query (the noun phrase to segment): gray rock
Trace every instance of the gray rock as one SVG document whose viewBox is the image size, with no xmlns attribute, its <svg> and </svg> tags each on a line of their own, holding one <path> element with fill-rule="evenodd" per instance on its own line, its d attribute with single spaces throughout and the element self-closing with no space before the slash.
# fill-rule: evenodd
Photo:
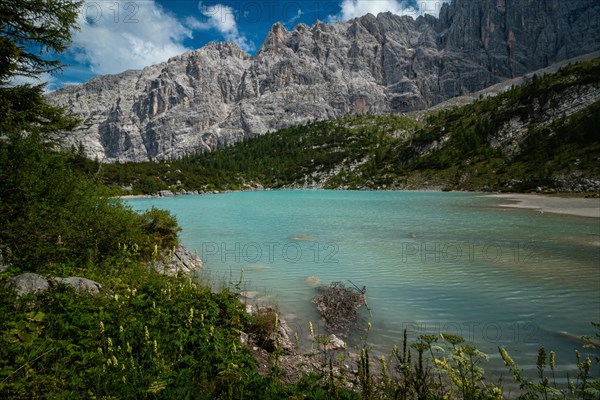
<svg viewBox="0 0 600 400">
<path fill-rule="evenodd" d="M 71 277 L 63 278 L 57 277 L 53 279 L 59 284 L 69 285 L 79 292 L 84 293 L 97 294 L 102 289 L 102 285 L 95 281 L 86 278 L 78 277 Z"/>
<path fill-rule="evenodd" d="M 50 102 L 67 108 L 86 121 L 80 131 L 65 138 L 65 146 L 82 144 L 88 156 L 111 162 L 168 159 L 237 142 L 242 139 L 297 124 L 355 114 L 402 112 L 426 108 L 457 96 L 469 94 L 495 84 L 579 55 L 586 54 L 600 49 L 600 3 L 596 0 L 456 0 L 443 5 L 438 19 L 427 15 L 414 18 L 384 13 L 374 16 L 370 14 L 349 21 L 329 24 L 318 22 L 311 27 L 301 24 L 288 32 L 280 22 L 272 27 L 254 58 L 232 43 L 213 43 L 142 70 L 94 78 L 85 84 L 69 86 L 48 95 Z"/>
<path fill-rule="evenodd" d="M 152 262 L 156 271 L 167 275 L 174 276 L 180 273 L 185 274 L 189 274 L 202 268 L 203 263 L 196 255 L 196 254 L 184 246 L 180 246 L 174 251 L 169 251 L 161 255 L 161 260 Z"/>
<path fill-rule="evenodd" d="M 285 321 L 279 317 L 277 330 L 267 337 L 259 339 L 257 344 L 262 348 L 270 352 L 277 350 L 275 349 L 281 350 L 285 354 L 293 354 L 296 352 L 295 347 L 290 337 L 291 330 Z"/>
<path fill-rule="evenodd" d="M 6 286 L 10 287 L 15 290 L 18 297 L 30 294 L 40 293 L 46 291 L 50 287 L 48 279 L 38 274 L 32 273 L 25 273 L 14 277 L 10 279 Z"/>
<path fill-rule="evenodd" d="M 342 340 L 338 338 L 335 334 L 331 334 L 328 338 L 328 342 L 324 346 L 326 350 L 336 350 L 345 349 L 346 347 L 346 343 Z"/>
<path fill-rule="evenodd" d="M 158 197 L 173 197 L 174 195 L 174 193 L 172 191 L 168 190 L 161 190 L 163 191 L 159 191 L 157 194 Z"/>
</svg>

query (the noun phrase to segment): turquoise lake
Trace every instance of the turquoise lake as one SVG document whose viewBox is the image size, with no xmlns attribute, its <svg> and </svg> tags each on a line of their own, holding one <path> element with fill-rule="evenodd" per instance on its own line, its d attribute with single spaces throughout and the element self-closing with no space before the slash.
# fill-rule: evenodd
<svg viewBox="0 0 600 400">
<path fill-rule="evenodd" d="M 510 379 L 499 358 L 497 347 L 503 345 L 526 371 L 534 371 L 539 346 L 556 351 L 558 370 L 574 369 L 574 350 L 582 348 L 576 337 L 594 333 L 590 321 L 600 321 L 600 224 L 598 219 L 558 215 L 497 207 L 503 200 L 488 198 L 476 193 L 312 191 L 265 191 L 199 196 L 181 196 L 163 199 L 135 199 L 127 201 L 138 211 L 154 206 L 173 211 L 183 229 L 180 236 L 183 244 L 196 251 L 205 264 L 199 279 L 210 279 L 215 286 L 238 282 L 243 268 L 243 290 L 251 292 L 255 302 L 276 305 L 290 326 L 300 335 L 303 346 L 308 346 L 308 320 L 317 325 L 319 317 L 311 300 L 316 294 L 315 285 L 305 281 L 309 277 L 318 277 L 323 285 L 336 281 L 367 287 L 367 300 L 371 311 L 361 310 L 364 320 L 373 322 L 369 340 L 376 351 L 388 354 L 394 343 L 400 345 L 403 328 L 414 340 L 419 334 L 447 332 L 461 335 L 490 355 L 490 362 L 483 368 Z M 359 341 L 357 334 L 348 341 L 350 350 Z M 320 324 L 318 333 L 326 333 Z"/>
</svg>

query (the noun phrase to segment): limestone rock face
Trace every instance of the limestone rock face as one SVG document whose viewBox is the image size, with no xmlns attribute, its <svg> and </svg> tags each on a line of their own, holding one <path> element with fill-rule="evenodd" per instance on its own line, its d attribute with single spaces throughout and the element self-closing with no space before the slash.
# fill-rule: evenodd
<svg viewBox="0 0 600 400">
<path fill-rule="evenodd" d="M 64 138 L 67 146 L 83 146 L 88 156 L 110 162 L 168 159 L 233 143 L 239 140 L 307 121 L 329 119 L 351 114 L 402 112 L 427 108 L 453 97 L 468 94 L 505 80 L 545 67 L 556 62 L 600 49 L 600 3 L 596 0 L 455 0 L 450 4 L 443 4 L 438 18 L 427 15 L 414 18 L 384 13 L 374 16 L 370 14 L 349 21 L 328 24 L 318 21 L 311 27 L 301 23 L 288 32 L 281 23 L 273 25 L 254 58 L 232 43 L 214 43 L 139 71 L 128 71 L 115 75 L 97 77 L 82 85 L 70 86 L 49 94 L 50 101 L 66 107 L 84 120 L 81 130 Z"/>
</svg>

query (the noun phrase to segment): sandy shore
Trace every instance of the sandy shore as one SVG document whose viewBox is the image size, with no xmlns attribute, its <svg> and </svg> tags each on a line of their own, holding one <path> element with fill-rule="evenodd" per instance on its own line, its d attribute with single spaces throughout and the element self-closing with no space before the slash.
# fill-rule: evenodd
<svg viewBox="0 0 600 400">
<path fill-rule="evenodd" d="M 532 209 L 541 212 L 579 216 L 595 218 L 600 218 L 600 199 L 572 198 L 564 198 L 533 194 L 491 194 L 484 197 L 498 198 L 516 202 L 517 203 L 508 203 L 498 205 L 501 207 L 527 209 Z"/>
<path fill-rule="evenodd" d="M 115 198 L 122 199 L 131 199 L 148 198 L 154 198 L 157 196 L 145 195 L 123 195 L 121 196 L 115 196 Z"/>
</svg>

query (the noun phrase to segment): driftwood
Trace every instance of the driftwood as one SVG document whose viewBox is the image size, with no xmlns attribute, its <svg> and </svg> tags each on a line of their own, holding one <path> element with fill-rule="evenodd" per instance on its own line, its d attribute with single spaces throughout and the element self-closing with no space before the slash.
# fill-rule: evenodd
<svg viewBox="0 0 600 400">
<path fill-rule="evenodd" d="M 345 329 L 358 319 L 358 310 L 363 304 L 366 305 L 366 288 L 364 285 L 361 290 L 353 284 L 354 288 L 344 286 L 343 282 L 332 282 L 329 287 L 323 286 L 316 289 L 322 293 L 313 299 L 328 329 L 335 331 Z"/>
</svg>

